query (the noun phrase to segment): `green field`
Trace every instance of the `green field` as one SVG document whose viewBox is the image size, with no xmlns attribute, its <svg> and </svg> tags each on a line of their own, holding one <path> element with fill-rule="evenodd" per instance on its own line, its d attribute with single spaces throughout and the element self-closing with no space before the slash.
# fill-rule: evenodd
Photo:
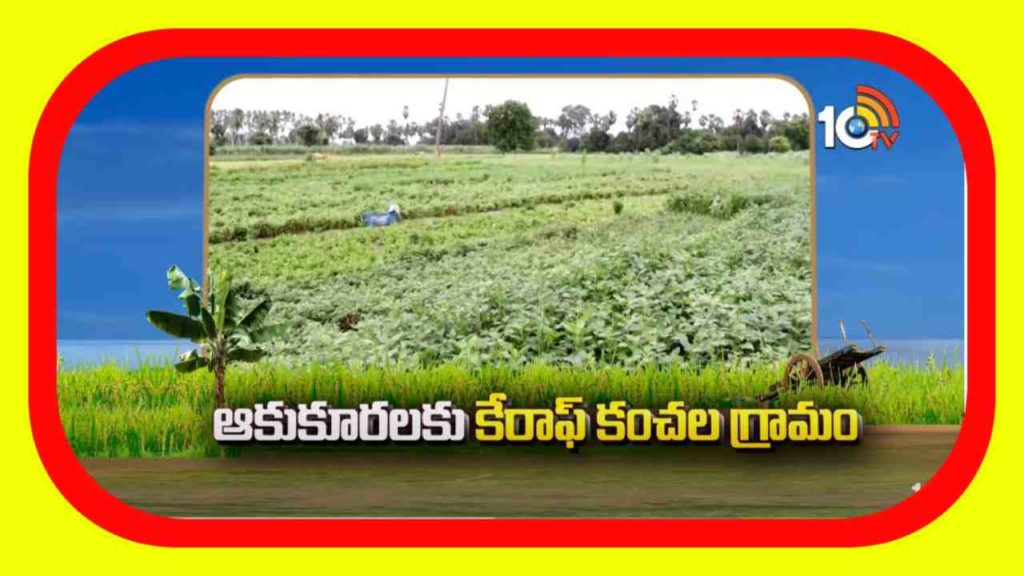
<svg viewBox="0 0 1024 576">
<path fill-rule="evenodd" d="M 718 361 L 749 363 L 774 361 L 811 346 L 810 197 L 807 154 L 743 156 L 724 154 L 701 156 L 666 155 L 466 154 L 445 156 L 393 155 L 334 156 L 324 160 L 213 161 L 210 178 L 210 261 L 214 269 L 230 269 L 249 295 L 272 298 L 275 318 L 292 326 L 276 350 L 278 357 L 298 363 L 339 362 L 351 365 L 431 366 L 447 362 L 516 365 L 546 363 L 579 366 L 636 366 L 652 362 L 702 364 Z M 361 228 L 359 214 L 398 203 L 407 219 L 397 226 L 375 229 Z"/>
<path fill-rule="evenodd" d="M 396 406 L 414 407 L 445 398 L 468 410 L 492 391 L 505 391 L 515 405 L 553 406 L 556 396 L 583 396 L 589 404 L 622 399 L 637 407 L 662 407 L 670 400 L 685 400 L 689 406 L 726 408 L 753 404 L 749 398 L 763 392 L 781 376 L 782 366 L 769 364 L 744 368 L 716 365 L 690 369 L 679 366 L 595 369 L 539 365 L 514 368 L 505 366 L 471 368 L 452 364 L 428 368 L 354 368 L 338 365 L 286 366 L 272 363 L 229 371 L 226 402 L 239 407 L 279 399 L 295 404 L 321 398 L 338 407 L 386 399 Z M 63 371 L 58 373 L 58 394 L 63 425 L 76 455 L 98 457 L 197 456 L 221 453 L 212 438 L 212 378 L 205 370 L 183 376 L 168 365 L 146 365 L 135 370 L 111 364 Z M 869 368 L 870 385 L 847 388 L 807 388 L 781 397 L 778 406 L 794 407 L 799 399 L 814 400 L 820 406 L 857 408 L 867 424 L 960 424 L 963 407 L 963 367 L 928 363 L 923 365 L 893 366 L 878 363 Z"/>
</svg>

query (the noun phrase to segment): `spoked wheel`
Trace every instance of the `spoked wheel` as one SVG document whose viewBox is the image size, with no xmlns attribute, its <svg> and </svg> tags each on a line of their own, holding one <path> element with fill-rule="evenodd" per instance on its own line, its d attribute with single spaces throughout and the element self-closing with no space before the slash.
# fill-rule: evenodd
<svg viewBox="0 0 1024 576">
<path fill-rule="evenodd" d="M 786 390 L 793 391 L 797 390 L 801 385 L 806 384 L 817 386 L 824 386 L 825 381 L 823 372 L 819 364 L 816 359 L 809 355 L 804 353 L 797 353 L 792 356 L 787 364 L 782 382 L 783 386 Z"/>
<path fill-rule="evenodd" d="M 849 386 L 854 383 L 854 381 L 864 386 L 868 385 L 869 380 L 867 371 L 863 364 L 858 363 L 854 367 L 849 369 L 844 376 L 841 383 L 844 388 Z"/>
</svg>

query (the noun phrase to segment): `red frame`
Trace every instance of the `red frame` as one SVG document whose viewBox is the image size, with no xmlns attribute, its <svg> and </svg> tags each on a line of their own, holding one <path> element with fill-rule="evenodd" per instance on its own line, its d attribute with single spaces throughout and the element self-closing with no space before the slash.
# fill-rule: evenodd
<svg viewBox="0 0 1024 576">
<path fill-rule="evenodd" d="M 995 168 L 990 135 L 977 103 L 955 73 L 924 49 L 894 36 L 857 30 L 222 30 L 155 30 L 121 39 L 92 54 L 64 79 L 49 101 L 38 124 L 32 146 L 29 174 L 29 405 L 33 436 L 43 464 L 63 496 L 92 522 L 122 537 L 150 544 L 170 546 L 865 546 L 902 537 L 932 522 L 959 498 L 980 466 L 991 435 L 995 405 Z M 64 142 L 80 111 L 99 90 L 121 73 L 156 60 L 183 57 L 402 57 L 849 57 L 880 63 L 909 77 L 932 96 L 949 119 L 962 146 L 969 182 L 967 268 L 970 391 L 961 431 L 951 453 L 934 477 L 919 491 L 894 507 L 865 516 L 843 519 L 178 519 L 156 515 L 131 507 L 105 491 L 78 462 L 61 426 L 56 389 L 56 200 L 58 168 Z"/>
</svg>

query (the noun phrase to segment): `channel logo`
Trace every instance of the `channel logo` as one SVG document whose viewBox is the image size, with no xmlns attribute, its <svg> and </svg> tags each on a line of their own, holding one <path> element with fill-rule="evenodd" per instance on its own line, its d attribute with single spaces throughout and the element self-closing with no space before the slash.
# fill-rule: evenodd
<svg viewBox="0 0 1024 576">
<path fill-rule="evenodd" d="M 837 114 L 834 106 L 830 105 L 823 108 L 817 115 L 817 122 L 824 124 L 824 148 L 835 149 L 837 141 L 847 148 L 858 150 L 869 148 L 876 151 L 880 146 L 890 150 L 894 146 L 899 136 L 900 119 L 895 104 L 881 91 L 868 85 L 858 85 L 856 89 L 855 105 L 847 107 Z"/>
</svg>

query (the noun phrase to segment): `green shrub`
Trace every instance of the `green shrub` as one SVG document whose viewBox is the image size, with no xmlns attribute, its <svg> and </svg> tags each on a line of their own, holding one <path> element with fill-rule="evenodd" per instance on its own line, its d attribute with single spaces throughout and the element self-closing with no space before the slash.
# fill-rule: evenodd
<svg viewBox="0 0 1024 576">
<path fill-rule="evenodd" d="M 300 143 L 306 146 L 315 146 L 323 143 L 324 137 L 322 130 L 314 124 L 306 124 L 295 128 L 295 137 Z"/>
<path fill-rule="evenodd" d="M 781 136 L 775 136 L 770 139 L 768 145 L 770 151 L 776 153 L 783 153 L 790 152 L 792 148 L 791 144 L 788 138 L 780 135 Z"/>
<path fill-rule="evenodd" d="M 259 146 L 268 146 L 273 144 L 273 138 L 269 135 L 263 132 L 256 132 L 249 136 L 248 141 L 248 145 Z"/>
<path fill-rule="evenodd" d="M 740 144 L 740 150 L 744 153 L 763 153 L 767 151 L 768 145 L 766 139 L 750 134 L 743 138 Z"/>
</svg>

